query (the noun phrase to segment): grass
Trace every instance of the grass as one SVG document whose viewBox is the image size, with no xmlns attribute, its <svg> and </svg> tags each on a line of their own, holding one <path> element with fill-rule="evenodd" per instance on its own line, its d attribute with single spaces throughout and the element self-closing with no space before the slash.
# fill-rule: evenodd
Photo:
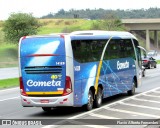
<svg viewBox="0 0 160 128">
<path fill-rule="evenodd" d="M 58 33 L 65 32 L 66 29 L 70 31 L 69 32 L 77 30 L 88 30 L 90 27 L 92 23 L 93 22 L 88 20 L 82 19 L 40 19 L 39 21 L 41 24 L 41 28 L 39 30 L 38 34 L 45 34 Z"/>
<path fill-rule="evenodd" d="M 18 65 L 18 48 L 17 47 L 19 46 L 12 44 L 0 44 L 0 68 L 9 67 L 17 67 Z"/>
<path fill-rule="evenodd" d="M 12 79 L 8 79 L 0 80 L 0 89 L 2 89 L 14 87 L 19 86 L 19 79 L 17 78 L 10 78 Z"/>
<path fill-rule="evenodd" d="M 17 47 L 19 46 L 16 45 L 7 43 L 4 39 L 4 32 L 2 30 L 2 21 L 0 21 L 0 68 L 9 67 L 13 67 L 18 66 L 18 51 Z"/>
<path fill-rule="evenodd" d="M 160 64 L 160 60 L 156 60 L 157 64 Z"/>
</svg>

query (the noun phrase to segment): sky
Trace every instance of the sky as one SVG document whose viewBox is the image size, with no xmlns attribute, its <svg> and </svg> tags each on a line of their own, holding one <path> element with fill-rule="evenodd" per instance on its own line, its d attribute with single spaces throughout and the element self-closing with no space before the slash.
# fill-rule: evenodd
<svg viewBox="0 0 160 128">
<path fill-rule="evenodd" d="M 106 9 L 114 9 L 112 10 L 121 9 L 125 10 L 130 9 L 147 9 L 153 7 L 155 7 L 160 8 L 160 0 L 0 0 L 0 20 L 6 20 L 12 12 L 13 13 L 20 13 L 18 12 L 27 13 L 31 13 L 36 17 L 40 17 L 46 15 L 50 13 L 54 13 L 53 14 L 57 12 L 61 9 L 63 9 L 66 11 L 70 10 L 71 9 L 79 10 L 80 9 L 97 9 L 101 8 Z"/>
</svg>

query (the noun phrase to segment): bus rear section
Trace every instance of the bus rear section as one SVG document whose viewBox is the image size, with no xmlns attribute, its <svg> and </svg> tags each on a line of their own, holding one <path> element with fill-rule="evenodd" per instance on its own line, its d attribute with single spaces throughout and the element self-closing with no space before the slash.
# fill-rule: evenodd
<svg viewBox="0 0 160 128">
<path fill-rule="evenodd" d="M 47 107 L 68 106 L 72 106 L 73 104 L 73 99 L 72 84 L 70 76 L 66 76 L 66 61 L 65 44 L 64 37 L 58 36 L 53 37 L 49 36 L 45 36 L 47 37 L 25 37 L 21 38 L 19 45 L 19 59 L 20 79 L 20 83 L 21 99 L 22 105 L 26 107 L 28 106 Z"/>
</svg>

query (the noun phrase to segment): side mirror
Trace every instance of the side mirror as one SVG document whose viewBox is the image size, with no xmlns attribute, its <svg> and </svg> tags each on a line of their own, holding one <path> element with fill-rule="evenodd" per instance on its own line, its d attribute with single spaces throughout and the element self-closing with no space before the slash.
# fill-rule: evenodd
<svg viewBox="0 0 160 128">
<path fill-rule="evenodd" d="M 145 70 L 145 68 L 146 67 L 142 66 L 142 70 Z"/>
</svg>

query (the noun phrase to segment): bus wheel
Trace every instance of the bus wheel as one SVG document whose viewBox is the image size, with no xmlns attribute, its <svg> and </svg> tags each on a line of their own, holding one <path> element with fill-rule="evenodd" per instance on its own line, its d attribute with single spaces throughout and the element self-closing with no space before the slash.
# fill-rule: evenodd
<svg viewBox="0 0 160 128">
<path fill-rule="evenodd" d="M 88 99 L 88 104 L 87 102 L 86 107 L 87 111 L 91 110 L 93 107 L 93 94 L 91 90 L 89 90 Z"/>
<path fill-rule="evenodd" d="M 43 110 L 47 112 L 49 112 L 53 110 L 53 108 L 51 107 L 42 107 Z"/>
<path fill-rule="evenodd" d="M 95 99 L 94 102 L 96 108 L 97 106 L 97 108 L 101 106 L 102 104 L 102 90 L 99 86 L 98 89 L 98 91 L 96 97 L 95 95 Z"/>
<path fill-rule="evenodd" d="M 134 80 L 133 82 L 132 89 L 127 92 L 129 96 L 134 95 L 135 94 L 135 90 L 136 84 Z"/>
</svg>

